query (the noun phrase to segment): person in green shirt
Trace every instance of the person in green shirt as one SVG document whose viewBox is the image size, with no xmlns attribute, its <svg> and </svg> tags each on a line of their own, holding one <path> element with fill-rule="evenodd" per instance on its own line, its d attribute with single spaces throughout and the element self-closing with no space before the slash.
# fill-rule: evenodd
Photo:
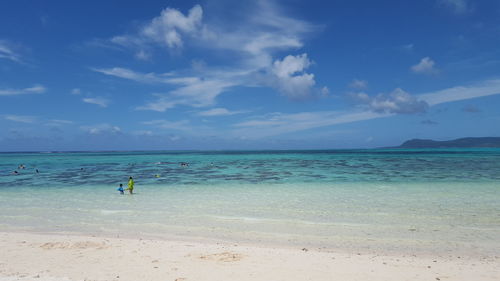
<svg viewBox="0 0 500 281">
<path fill-rule="evenodd" d="M 128 186 L 129 187 L 125 190 L 128 190 L 130 194 L 133 194 L 134 185 L 134 181 L 132 177 L 129 177 Z"/>
</svg>

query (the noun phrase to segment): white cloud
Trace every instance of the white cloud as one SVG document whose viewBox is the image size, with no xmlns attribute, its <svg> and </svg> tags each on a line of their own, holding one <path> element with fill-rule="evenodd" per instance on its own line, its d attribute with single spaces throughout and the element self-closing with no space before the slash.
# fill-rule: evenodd
<svg viewBox="0 0 500 281">
<path fill-rule="evenodd" d="M 316 128 L 360 121 L 390 116 L 391 114 L 378 113 L 363 111 L 351 113 L 347 112 L 328 111 L 322 112 L 304 112 L 291 114 L 277 113 L 270 114 L 243 122 L 238 123 L 233 126 L 237 127 L 234 133 L 239 136 L 251 139 L 267 137 Z"/>
<path fill-rule="evenodd" d="M 94 71 L 102 73 L 108 75 L 117 77 L 131 80 L 143 83 L 168 83 L 168 77 L 173 75 L 170 73 L 157 74 L 153 73 L 142 73 L 136 72 L 125 68 L 115 67 L 113 68 L 90 68 Z"/>
<path fill-rule="evenodd" d="M 139 50 L 135 55 L 135 56 L 137 59 L 146 61 L 151 60 L 152 56 L 151 53 L 147 52 L 144 50 Z"/>
<path fill-rule="evenodd" d="M 102 123 L 102 124 L 87 126 L 81 126 L 80 129 L 81 129 L 87 133 L 92 135 L 109 134 L 119 134 L 121 133 L 121 129 L 117 126 L 112 125 L 107 123 Z"/>
<path fill-rule="evenodd" d="M 100 97 L 97 97 L 93 98 L 83 98 L 82 101 L 86 103 L 93 104 L 95 104 L 101 107 L 106 107 L 109 105 L 110 101 L 107 99 Z"/>
<path fill-rule="evenodd" d="M 81 90 L 79 88 L 75 88 L 71 90 L 71 94 L 74 95 L 79 95 L 81 94 Z"/>
<path fill-rule="evenodd" d="M 13 50 L 14 48 L 13 44 L 5 40 L 0 40 L 0 59 L 5 59 L 10 60 L 16 62 L 21 62 L 21 57 L 17 52 Z"/>
<path fill-rule="evenodd" d="M 26 123 L 34 123 L 37 121 L 37 117 L 32 116 L 18 115 L 3 115 L 4 119 L 7 120 L 15 122 Z"/>
<path fill-rule="evenodd" d="M 428 57 L 425 57 L 421 59 L 421 61 L 417 64 L 412 66 L 411 69 L 414 73 L 423 74 L 434 74 L 438 73 L 438 70 L 434 67 L 435 63 L 432 59 Z"/>
<path fill-rule="evenodd" d="M 197 5 L 190 9 L 187 16 L 185 16 L 176 9 L 168 8 L 162 11 L 160 16 L 152 20 L 150 25 L 143 28 L 142 35 L 154 41 L 162 43 L 171 48 L 182 47 L 183 43 L 180 33 L 191 33 L 196 31 L 200 27 L 203 14 L 201 6 Z"/>
<path fill-rule="evenodd" d="M 246 111 L 231 111 L 225 108 L 214 108 L 209 110 L 198 112 L 198 115 L 203 116 L 225 116 L 238 114 L 248 112 Z"/>
<path fill-rule="evenodd" d="M 424 100 L 420 100 L 401 89 L 398 88 L 388 94 L 379 94 L 373 97 L 370 96 L 363 92 L 350 94 L 351 97 L 358 103 L 365 106 L 369 110 L 380 113 L 386 113 L 409 114 L 425 112 L 429 106 Z"/>
<path fill-rule="evenodd" d="M 382 104 L 385 104 L 379 100 L 376 106 L 380 112 L 370 111 L 346 112 L 325 111 L 323 112 L 306 112 L 290 114 L 278 113 L 274 113 L 259 117 L 254 118 L 234 125 L 237 129 L 233 132 L 238 136 L 246 138 L 260 138 L 279 135 L 287 133 L 322 127 L 394 116 L 396 111 L 410 111 L 420 109 L 424 106 L 421 102 L 426 102 L 430 107 L 438 104 L 494 95 L 500 94 L 500 79 L 485 81 L 468 86 L 464 86 L 454 87 L 438 91 L 408 97 L 403 90 L 396 89 L 392 94 L 382 96 L 392 101 L 386 109 Z M 359 98 L 366 103 L 370 102 L 374 99 L 364 93 L 360 93 Z M 410 101 L 405 105 L 404 101 Z"/>
<path fill-rule="evenodd" d="M 191 131 L 190 123 L 189 120 L 172 121 L 164 120 L 151 120 L 153 121 L 149 121 L 141 122 L 143 123 L 141 124 L 154 126 L 163 129 L 170 129 L 184 131 Z"/>
<path fill-rule="evenodd" d="M 53 119 L 49 120 L 48 119 L 44 125 L 49 126 L 58 126 L 69 125 L 74 124 L 74 122 L 69 120 Z"/>
<path fill-rule="evenodd" d="M 133 131 L 132 133 L 133 135 L 142 136 L 152 136 L 154 135 L 152 131 L 148 130 L 139 130 L 137 131 Z"/>
<path fill-rule="evenodd" d="M 438 0 L 438 4 L 445 7 L 455 14 L 459 15 L 465 13 L 469 11 L 469 6 L 467 2 L 467 0 Z"/>
<path fill-rule="evenodd" d="M 235 84 L 229 80 L 205 79 L 201 79 L 194 77 L 186 77 L 182 79 L 173 79 L 169 82 L 182 86 L 173 90 L 166 94 L 153 94 L 157 99 L 146 104 L 146 105 L 137 107 L 138 110 L 150 110 L 163 112 L 178 105 L 184 105 L 194 107 L 204 107 L 213 105 L 217 96 Z"/>
<path fill-rule="evenodd" d="M 404 51 L 411 52 L 413 51 L 415 47 L 413 43 L 411 43 L 409 44 L 404 45 L 401 47 Z"/>
<path fill-rule="evenodd" d="M 133 49 L 137 58 L 150 59 L 155 46 L 159 45 L 171 49 L 180 49 L 188 38 L 192 41 L 194 47 L 209 50 L 231 52 L 230 54 L 234 59 L 230 66 L 211 67 L 204 64 L 202 68 L 191 68 L 182 75 L 175 73 L 158 74 L 152 73 L 140 73 L 120 67 L 108 68 L 94 68 L 93 70 L 104 74 L 145 83 L 162 83 L 177 86 L 174 90 L 161 94 L 153 94 L 157 99 L 136 109 L 164 111 L 179 105 L 198 107 L 214 105 L 217 96 L 234 86 L 273 87 L 291 99 L 302 99 L 317 93 L 321 95 L 328 92 L 328 88 L 315 89 L 314 75 L 303 71 L 312 63 L 305 54 L 294 56 L 290 55 L 281 60 L 272 58 L 275 51 L 295 50 L 303 46 L 303 37 L 319 28 L 304 21 L 291 18 L 283 14 L 276 5 L 268 1 L 259 1 L 252 4 L 251 10 L 236 22 L 226 22 L 226 17 L 210 22 L 203 22 L 203 9 L 197 4 L 186 15 L 176 9 L 168 8 L 162 11 L 160 16 L 153 19 L 142 27 L 134 34 L 112 37 L 111 42 Z M 227 14 L 235 11 L 227 10 Z"/>
<path fill-rule="evenodd" d="M 282 60 L 275 60 L 272 67 L 272 72 L 276 78 L 275 83 L 276 83 L 275 87 L 286 96 L 292 99 L 301 99 L 310 97 L 315 84 L 314 75 L 304 72 L 311 64 L 311 62 L 308 58 L 306 54 L 296 56 L 288 55 Z"/>
<path fill-rule="evenodd" d="M 0 88 L 0 96 L 9 96 L 16 95 L 35 94 L 40 94 L 46 92 L 46 88 L 43 86 L 39 85 L 35 85 L 35 86 L 27 88 L 21 89 L 5 89 L 1 90 Z"/>
<path fill-rule="evenodd" d="M 418 99 L 425 101 L 431 106 L 443 103 L 470 99 L 487 96 L 500 94 L 500 79 L 494 79 L 492 80 L 488 80 L 467 86 L 459 86 L 446 89 L 423 94 L 417 96 Z"/>
<path fill-rule="evenodd" d="M 153 111 L 164 112 L 169 109 L 173 108 L 181 103 L 181 101 L 174 101 L 169 99 L 168 95 L 160 94 L 154 94 L 154 96 L 158 98 L 157 99 L 153 101 L 149 102 L 142 106 L 137 107 L 136 109 L 139 110 L 149 110 Z"/>
<path fill-rule="evenodd" d="M 169 8 L 164 9 L 159 16 L 154 18 L 140 29 L 137 35 L 128 35 L 116 36 L 111 39 L 111 42 L 122 46 L 135 48 L 140 50 L 135 54 L 138 58 L 143 59 L 150 56 L 143 48 L 148 48 L 148 44 L 158 44 L 172 49 L 181 48 L 184 42 L 182 38 L 183 35 L 188 35 L 200 32 L 203 13 L 201 6 L 197 5 L 190 9 L 187 15 L 185 15 L 177 9 Z"/>
<path fill-rule="evenodd" d="M 368 88 L 368 82 L 364 80 L 355 79 L 349 84 L 349 88 L 352 88 L 358 90 L 364 90 Z"/>
</svg>

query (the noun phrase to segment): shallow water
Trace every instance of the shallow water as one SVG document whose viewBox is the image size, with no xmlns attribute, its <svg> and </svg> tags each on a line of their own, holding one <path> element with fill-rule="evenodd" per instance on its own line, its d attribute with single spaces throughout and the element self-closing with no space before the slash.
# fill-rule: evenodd
<svg viewBox="0 0 500 281">
<path fill-rule="evenodd" d="M 5 230 L 52 231 L 149 237 L 196 237 L 265 243 L 276 243 L 334 248 L 440 251 L 486 254 L 498 252 L 500 243 L 500 149 L 461 150 L 366 150 L 271 152 L 191 152 L 177 153 L 155 152 L 0 154 L 0 228 Z M 136 195 L 120 195 L 116 190 L 119 183 L 125 184 L 129 175 L 136 179 Z M 18 176 L 10 173 L 21 164 L 25 165 Z M 179 162 L 189 162 L 189 167 L 180 166 Z"/>
</svg>

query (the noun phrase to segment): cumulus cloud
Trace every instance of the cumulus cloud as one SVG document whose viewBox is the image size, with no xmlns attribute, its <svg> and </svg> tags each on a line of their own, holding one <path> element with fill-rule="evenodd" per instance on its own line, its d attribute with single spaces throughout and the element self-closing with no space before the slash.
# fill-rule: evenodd
<svg viewBox="0 0 500 281">
<path fill-rule="evenodd" d="M 281 60 L 275 60 L 272 67 L 272 72 L 276 78 L 275 82 L 278 90 L 283 94 L 292 99 L 302 99 L 310 97 L 313 88 L 315 84 L 314 75 L 304 72 L 311 65 L 311 61 L 308 59 L 307 54 L 302 54 L 295 56 L 289 55 Z"/>
<path fill-rule="evenodd" d="M 402 112 L 418 112 L 427 108 L 427 106 L 433 106 L 439 104 L 487 96 L 500 94 L 500 80 L 488 80 L 476 84 L 465 86 L 459 86 L 428 93 L 414 96 L 408 96 L 409 94 L 400 89 L 395 90 L 392 95 L 378 95 L 378 102 L 380 103 L 373 108 L 377 110 L 370 110 L 370 104 L 376 101 L 377 97 L 371 97 L 365 93 L 358 93 L 350 95 L 358 103 L 366 107 L 369 111 L 347 112 L 337 112 L 333 111 L 319 112 L 306 112 L 289 114 L 277 112 L 263 116 L 258 116 L 234 125 L 236 129 L 234 133 L 243 138 L 247 139 L 274 136 L 292 132 L 347 123 L 356 122 L 392 116 L 397 113 Z M 380 104 L 384 104 L 385 100 L 390 105 L 386 110 L 382 110 L 383 108 Z M 423 123 L 429 125 L 436 121 L 428 120 L 424 120 Z M 398 96 L 403 98 L 396 99 Z"/>
<path fill-rule="evenodd" d="M 97 105 L 101 107 L 106 107 L 109 105 L 110 101 L 107 99 L 100 97 L 96 97 L 92 98 L 83 98 L 82 101 L 86 103 L 93 104 Z"/>
<path fill-rule="evenodd" d="M 468 0 L 438 0 L 438 4 L 448 9 L 453 13 L 458 15 L 463 14 L 468 12 L 470 7 L 467 1 Z"/>
<path fill-rule="evenodd" d="M 368 109 L 375 112 L 382 113 L 409 114 L 425 112 L 429 106 L 424 100 L 420 100 L 401 89 L 398 88 L 388 94 L 379 94 L 373 97 L 362 92 L 349 94 L 355 102 L 364 106 Z"/>
<path fill-rule="evenodd" d="M 201 6 L 197 5 L 190 9 L 186 17 L 182 13 L 175 9 L 168 8 L 162 11 L 160 16 L 152 20 L 151 24 L 143 28 L 142 33 L 144 36 L 160 43 L 162 43 L 171 48 L 182 47 L 183 42 L 180 33 L 191 33 L 196 31 L 200 27 L 203 13 Z"/>
<path fill-rule="evenodd" d="M 5 59 L 16 62 L 21 62 L 21 56 L 14 49 L 14 45 L 8 41 L 4 40 L 0 40 L 0 59 Z"/>
<path fill-rule="evenodd" d="M 112 125 L 107 123 L 102 123 L 102 124 L 87 126 L 81 126 L 80 129 L 91 135 L 112 134 L 119 134 L 123 131 L 117 126 Z"/>
<path fill-rule="evenodd" d="M 136 55 L 139 59 L 149 58 L 150 56 L 143 48 L 147 48 L 147 45 L 152 43 L 174 49 L 183 47 L 183 42 L 182 35 L 189 35 L 200 31 L 203 12 L 201 6 L 197 5 L 190 9 L 187 15 L 185 15 L 177 9 L 169 8 L 162 10 L 160 16 L 154 18 L 148 23 L 141 28 L 137 35 L 128 35 L 116 36 L 111 39 L 113 43 L 128 47 L 133 47 L 139 49 Z"/>
<path fill-rule="evenodd" d="M 11 96 L 16 95 L 35 94 L 40 94 L 46 92 L 46 88 L 44 86 L 40 85 L 35 85 L 35 86 L 27 88 L 19 89 L 0 89 L 0 96 Z"/>
<path fill-rule="evenodd" d="M 204 21 L 202 6 L 196 5 L 185 14 L 178 10 L 171 8 L 164 9 L 160 15 L 141 27 L 138 31 L 132 34 L 112 37 L 111 42 L 134 50 L 137 58 L 150 59 L 155 46 L 161 46 L 170 49 L 180 49 L 188 38 L 192 41 L 192 47 L 208 50 L 229 52 L 234 59 L 230 65 L 216 67 L 205 65 L 174 73 L 159 74 L 151 73 L 139 73 L 132 70 L 119 67 L 109 68 L 92 68 L 97 72 L 143 83 L 161 83 L 177 86 L 174 90 L 159 94 L 152 94 L 157 99 L 137 108 L 143 110 L 164 111 L 179 105 L 198 107 L 214 105 L 217 96 L 235 86 L 272 87 L 291 99 L 303 99 L 315 94 L 324 95 L 328 93 L 328 88 L 315 89 L 314 74 L 304 72 L 312 64 L 306 54 L 286 56 L 282 59 L 273 58 L 273 54 L 278 51 L 295 50 L 303 46 L 303 38 L 319 28 L 304 21 L 285 16 L 274 3 L 267 1 L 250 2 L 252 11 L 247 13 L 235 22 L 225 22 L 226 18 L 220 18 L 216 21 Z M 230 14 L 235 11 L 227 10 Z"/>
<path fill-rule="evenodd" d="M 414 73 L 421 74 L 434 74 L 438 73 L 438 70 L 434 67 L 435 63 L 432 59 L 428 57 L 425 57 L 421 59 L 421 61 L 417 64 L 412 66 L 411 69 Z"/>
</svg>

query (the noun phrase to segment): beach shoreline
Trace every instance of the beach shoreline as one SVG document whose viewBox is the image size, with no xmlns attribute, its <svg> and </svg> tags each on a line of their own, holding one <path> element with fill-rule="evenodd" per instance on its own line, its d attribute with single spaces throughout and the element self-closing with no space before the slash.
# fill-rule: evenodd
<svg viewBox="0 0 500 281">
<path fill-rule="evenodd" d="M 429 255 L 381 254 L 327 250 L 312 248 L 252 245 L 227 241 L 177 240 L 126 238 L 116 238 L 87 235 L 71 235 L 59 233 L 0 232 L 0 281 L 21 280 L 146 280 L 299 280 L 485 280 L 499 280 L 500 272 L 500 256 L 463 256 L 449 255 L 435 256 Z"/>
</svg>

